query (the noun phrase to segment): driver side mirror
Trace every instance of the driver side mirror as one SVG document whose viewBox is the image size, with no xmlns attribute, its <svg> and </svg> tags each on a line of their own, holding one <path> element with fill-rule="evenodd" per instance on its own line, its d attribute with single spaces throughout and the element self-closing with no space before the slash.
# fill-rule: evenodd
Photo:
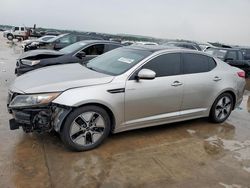
<svg viewBox="0 0 250 188">
<path fill-rule="evenodd" d="M 144 69 L 140 70 L 137 76 L 138 81 L 140 79 L 151 80 L 155 78 L 156 77 L 156 73 L 153 71 L 149 69 Z"/>
<path fill-rule="evenodd" d="M 76 54 L 76 58 L 77 57 L 81 59 L 84 59 L 82 58 L 86 57 L 86 53 L 84 52 L 79 52 Z"/>
</svg>

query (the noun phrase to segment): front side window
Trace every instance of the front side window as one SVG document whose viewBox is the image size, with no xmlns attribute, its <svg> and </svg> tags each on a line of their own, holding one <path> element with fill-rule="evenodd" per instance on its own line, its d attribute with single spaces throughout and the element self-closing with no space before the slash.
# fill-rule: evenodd
<svg viewBox="0 0 250 188">
<path fill-rule="evenodd" d="M 153 71 L 156 73 L 156 77 L 159 77 L 176 75 L 180 74 L 181 70 L 181 55 L 177 53 L 172 53 L 174 54 L 167 54 L 161 55 L 155 58 L 144 65 L 143 68 L 152 70 Z"/>
<path fill-rule="evenodd" d="M 232 60 L 236 60 L 237 58 L 237 56 L 236 51 L 228 51 L 227 58 L 228 59 Z"/>
<path fill-rule="evenodd" d="M 21 31 L 24 31 L 24 27 L 21 27 Z"/>
<path fill-rule="evenodd" d="M 127 71 L 142 60 L 152 54 L 152 52 L 148 51 L 140 50 L 125 48 L 118 48 L 116 49 L 108 52 L 98 57 L 91 60 L 87 63 L 87 68 L 100 72 L 105 73 L 111 75 L 119 75 Z"/>
<path fill-rule="evenodd" d="M 238 51 L 238 60 L 243 60 L 244 59 L 243 55 L 241 51 Z"/>
<path fill-rule="evenodd" d="M 19 27 L 15 27 L 14 30 L 14 31 L 18 31 L 19 29 Z"/>
<path fill-rule="evenodd" d="M 92 45 L 83 50 L 83 53 L 84 51 L 86 55 L 100 55 L 104 53 L 104 44 L 94 44 L 96 45 Z"/>
<path fill-rule="evenodd" d="M 216 65 L 215 61 L 211 58 L 204 55 L 188 53 L 184 53 L 183 55 L 182 53 L 183 67 L 183 73 L 186 74 L 200 73 L 207 72 L 213 69 Z"/>
</svg>

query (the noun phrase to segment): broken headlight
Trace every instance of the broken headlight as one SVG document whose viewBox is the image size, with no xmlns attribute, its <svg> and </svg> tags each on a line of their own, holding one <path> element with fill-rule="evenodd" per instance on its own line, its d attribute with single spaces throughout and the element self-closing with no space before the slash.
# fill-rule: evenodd
<svg viewBox="0 0 250 188">
<path fill-rule="evenodd" d="M 47 104 L 51 102 L 57 97 L 61 94 L 59 93 L 47 93 L 45 94 L 24 95 L 18 95 L 10 102 L 9 106 L 10 108 L 21 107 L 29 107 L 34 106 L 43 105 Z"/>
<path fill-rule="evenodd" d="M 21 60 L 22 64 L 26 65 L 33 66 L 41 62 L 39 61 L 41 60 Z"/>
</svg>

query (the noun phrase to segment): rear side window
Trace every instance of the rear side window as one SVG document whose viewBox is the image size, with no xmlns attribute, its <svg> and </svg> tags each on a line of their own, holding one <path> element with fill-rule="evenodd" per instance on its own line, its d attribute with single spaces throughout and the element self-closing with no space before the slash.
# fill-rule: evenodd
<svg viewBox="0 0 250 188">
<path fill-rule="evenodd" d="M 207 72 L 213 69 L 216 65 L 216 64 L 213 58 L 204 55 L 188 53 L 184 53 L 183 55 L 182 53 L 183 67 L 183 73 L 185 74 L 189 74 L 198 73 Z"/>
<path fill-rule="evenodd" d="M 24 27 L 21 27 L 21 31 L 24 31 Z"/>
<path fill-rule="evenodd" d="M 15 29 L 15 31 L 19 31 L 19 27 L 15 27 L 14 31 Z"/>
<path fill-rule="evenodd" d="M 173 54 L 167 54 L 161 55 L 155 58 L 144 65 L 143 68 L 152 70 L 156 72 L 156 77 L 159 77 L 176 75 L 180 74 L 181 70 L 181 55 L 177 53 Z"/>
</svg>

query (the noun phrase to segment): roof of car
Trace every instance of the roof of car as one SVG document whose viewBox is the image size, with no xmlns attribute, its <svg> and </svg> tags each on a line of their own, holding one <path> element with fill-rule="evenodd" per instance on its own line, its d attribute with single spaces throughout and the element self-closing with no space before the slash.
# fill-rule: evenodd
<svg viewBox="0 0 250 188">
<path fill-rule="evenodd" d="M 216 47 L 209 47 L 208 50 L 211 49 L 224 50 L 231 51 L 235 51 L 236 49 L 236 51 L 241 49 L 237 48 L 230 48 Z"/>
<path fill-rule="evenodd" d="M 143 50 L 153 52 L 151 53 L 155 52 L 168 49 L 170 50 L 171 49 L 181 49 L 181 48 L 169 46 L 159 45 L 133 45 L 124 47 L 125 48 L 137 50 Z"/>
<path fill-rule="evenodd" d="M 121 43 L 113 41 L 103 40 L 81 40 L 83 41 L 79 41 L 75 43 L 81 43 L 82 42 L 87 44 L 96 43 L 104 43 L 117 44 L 123 46 Z"/>
</svg>

